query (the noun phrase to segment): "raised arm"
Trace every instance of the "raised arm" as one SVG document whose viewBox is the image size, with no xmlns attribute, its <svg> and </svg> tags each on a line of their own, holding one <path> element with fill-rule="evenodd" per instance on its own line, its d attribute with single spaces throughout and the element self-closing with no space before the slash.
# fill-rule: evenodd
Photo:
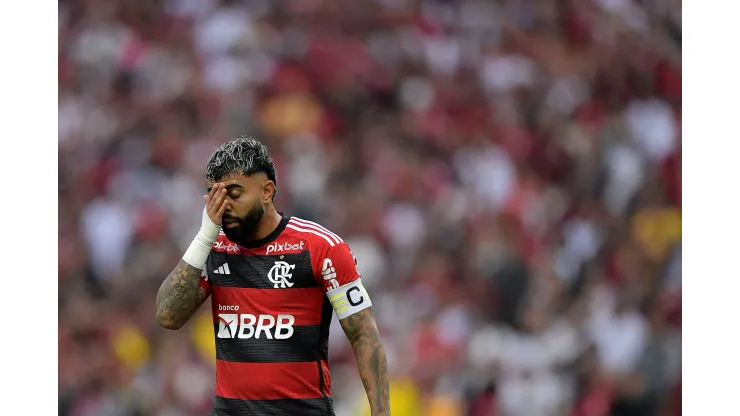
<svg viewBox="0 0 740 416">
<path fill-rule="evenodd" d="M 200 230 L 177 266 L 168 276 L 159 288 L 156 299 L 157 313 L 156 318 L 158 323 L 165 328 L 175 330 L 181 328 L 192 316 L 203 303 L 208 296 L 207 284 L 201 285 L 201 277 L 212 246 L 218 237 L 221 227 L 221 221 L 227 205 L 226 190 L 222 183 L 214 185 L 210 190 L 209 194 L 205 196 L 206 204 L 202 217 L 202 224 Z"/>
<path fill-rule="evenodd" d="M 177 266 L 168 276 L 159 288 L 156 299 L 157 309 L 157 321 L 162 327 L 173 330 L 181 328 L 204 302 L 208 296 L 208 292 L 200 284 L 202 270 L 194 267 L 181 259 Z"/>
<path fill-rule="evenodd" d="M 372 416 L 390 416 L 389 384 L 386 357 L 371 306 L 339 321 L 353 348 L 360 376 L 364 386 L 370 404 Z"/>
</svg>

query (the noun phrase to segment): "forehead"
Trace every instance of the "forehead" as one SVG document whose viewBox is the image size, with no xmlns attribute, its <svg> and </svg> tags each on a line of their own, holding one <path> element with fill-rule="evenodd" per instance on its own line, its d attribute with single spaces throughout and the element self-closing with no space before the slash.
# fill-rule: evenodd
<svg viewBox="0 0 740 416">
<path fill-rule="evenodd" d="M 230 186 L 237 185 L 245 188 L 258 185 L 266 178 L 266 174 L 261 172 L 248 176 L 241 174 L 232 174 L 225 177 L 219 181 L 215 182 L 208 182 L 208 188 L 210 188 L 217 183 L 222 183 L 228 187 Z"/>
</svg>

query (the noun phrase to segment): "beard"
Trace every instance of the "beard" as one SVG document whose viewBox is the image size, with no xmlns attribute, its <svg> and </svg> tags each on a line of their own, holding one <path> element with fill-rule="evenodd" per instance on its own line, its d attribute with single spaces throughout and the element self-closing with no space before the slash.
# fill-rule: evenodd
<svg viewBox="0 0 740 416">
<path fill-rule="evenodd" d="M 242 244 L 251 241 L 254 234 L 264 214 L 264 207 L 259 203 L 254 207 L 243 217 L 236 217 L 226 214 L 225 213 L 222 219 L 225 226 L 227 221 L 231 222 L 235 221 L 238 225 L 230 227 L 222 227 L 222 229 L 227 238 L 232 242 Z"/>
</svg>

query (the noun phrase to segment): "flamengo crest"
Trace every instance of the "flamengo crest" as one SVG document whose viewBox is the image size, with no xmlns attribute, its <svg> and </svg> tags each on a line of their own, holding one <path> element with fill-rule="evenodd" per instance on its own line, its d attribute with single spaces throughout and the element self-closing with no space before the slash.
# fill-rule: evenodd
<svg viewBox="0 0 740 416">
<path fill-rule="evenodd" d="M 268 278 L 273 284 L 275 288 L 281 288 L 292 287 L 293 283 L 289 281 L 292 277 L 292 271 L 295 267 L 295 265 L 292 265 L 284 261 L 276 261 L 273 267 L 269 270 L 268 274 Z"/>
</svg>

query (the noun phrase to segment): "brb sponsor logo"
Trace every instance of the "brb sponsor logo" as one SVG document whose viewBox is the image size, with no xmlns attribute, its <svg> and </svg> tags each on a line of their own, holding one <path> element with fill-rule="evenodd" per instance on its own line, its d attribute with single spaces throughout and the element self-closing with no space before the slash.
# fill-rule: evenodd
<svg viewBox="0 0 740 416">
<path fill-rule="evenodd" d="M 337 280 L 337 274 L 332 262 L 330 258 L 325 258 L 323 262 L 322 273 L 322 278 L 329 283 L 329 288 L 328 286 L 327 291 L 338 288 L 339 284 Z"/>
<path fill-rule="evenodd" d="M 303 251 L 305 243 L 302 241 L 299 243 L 294 244 L 286 243 L 281 244 L 276 242 L 269 245 L 266 250 L 266 255 L 275 254 L 288 251 Z"/>
<path fill-rule="evenodd" d="M 226 244 L 225 245 L 223 241 L 216 241 L 212 246 L 212 248 L 219 251 L 223 251 L 228 253 L 231 252 L 233 253 L 242 251 L 241 250 L 241 246 L 237 244 L 233 243 Z"/>
<path fill-rule="evenodd" d="M 251 314 L 223 313 L 218 314 L 219 322 L 219 326 L 217 337 L 224 339 L 272 339 L 281 340 L 291 338 L 294 332 L 293 326 L 295 322 L 294 316 L 289 314 L 279 314 L 275 316 L 266 314 L 255 315 Z M 219 310 L 238 310 L 238 306 L 232 306 L 233 309 L 222 309 L 222 305 L 219 305 Z"/>
</svg>

